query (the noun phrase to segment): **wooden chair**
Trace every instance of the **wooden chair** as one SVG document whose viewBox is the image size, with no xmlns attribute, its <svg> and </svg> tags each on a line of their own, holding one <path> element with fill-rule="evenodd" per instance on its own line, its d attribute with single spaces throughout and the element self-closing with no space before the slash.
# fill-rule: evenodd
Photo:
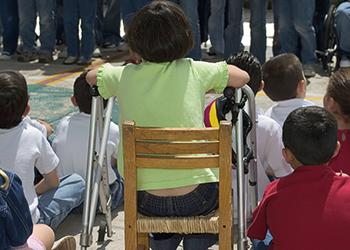
<svg viewBox="0 0 350 250">
<path fill-rule="evenodd" d="M 233 220 L 231 178 L 231 123 L 227 121 L 221 121 L 220 127 L 210 128 L 163 128 L 137 127 L 133 121 L 125 121 L 122 128 L 123 132 L 124 173 L 125 189 L 125 198 L 124 202 L 125 212 L 125 250 L 149 249 L 148 234 L 152 232 L 175 233 L 212 233 L 219 234 L 219 248 L 225 250 L 233 248 Z M 170 169 L 205 168 L 219 168 L 219 204 L 220 210 L 205 216 L 179 217 L 150 217 L 139 214 L 137 210 L 137 168 L 162 168 Z"/>
</svg>

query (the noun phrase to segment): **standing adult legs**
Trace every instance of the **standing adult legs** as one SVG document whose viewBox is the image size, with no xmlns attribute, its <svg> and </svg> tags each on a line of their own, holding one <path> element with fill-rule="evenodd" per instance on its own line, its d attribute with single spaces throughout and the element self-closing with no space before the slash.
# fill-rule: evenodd
<svg viewBox="0 0 350 250">
<path fill-rule="evenodd" d="M 219 54 L 223 54 L 224 52 L 224 22 L 225 10 L 226 0 L 211 0 L 211 9 L 210 7 L 211 13 L 208 22 L 208 28 L 210 40 L 212 47 L 209 49 L 211 53 L 212 52 Z"/>
<path fill-rule="evenodd" d="M 9 55 L 13 55 L 15 52 L 17 48 L 18 39 L 19 33 L 19 23 L 18 6 L 17 1 L 13 0 L 1 0 L 0 3 L 0 13 L 1 19 L 3 26 L 3 30 L 2 34 L 3 38 L 3 52 L 8 52 Z"/>
<path fill-rule="evenodd" d="M 91 57 L 94 50 L 95 44 L 94 30 L 94 26 L 96 11 L 96 0 L 79 0 L 79 10 L 81 21 L 81 31 L 82 29 L 81 46 L 80 55 L 85 59 L 83 60 L 88 61 Z"/>
</svg>

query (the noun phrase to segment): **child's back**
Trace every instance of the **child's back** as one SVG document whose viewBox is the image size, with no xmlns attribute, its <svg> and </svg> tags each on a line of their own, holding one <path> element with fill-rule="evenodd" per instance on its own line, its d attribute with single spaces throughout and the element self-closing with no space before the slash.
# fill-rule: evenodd
<svg viewBox="0 0 350 250">
<path fill-rule="evenodd" d="M 321 107 L 314 106 L 310 107 L 299 108 L 291 112 L 284 124 L 283 131 L 283 140 L 285 147 L 283 154 L 286 160 L 294 169 L 293 173 L 269 184 L 265 190 L 263 199 L 257 208 L 253 211 L 252 223 L 248 231 L 248 236 L 252 239 L 264 240 L 267 229 L 271 234 L 273 239 L 269 249 L 347 249 L 348 243 L 350 216 L 348 212 L 350 208 L 350 178 L 339 176 L 326 164 L 339 150 L 339 145 L 337 141 L 337 123 L 333 115 Z"/>
<path fill-rule="evenodd" d="M 277 102 L 276 105 L 268 109 L 265 115 L 275 120 L 281 126 L 282 126 L 288 114 L 296 108 L 315 105 L 311 102 L 305 99 L 306 87 L 306 80 L 302 70 L 302 66 L 298 58 L 294 54 L 286 53 L 275 57 L 266 62 L 262 67 L 263 75 L 263 79 L 265 83 L 264 91 L 271 100 Z"/>
</svg>

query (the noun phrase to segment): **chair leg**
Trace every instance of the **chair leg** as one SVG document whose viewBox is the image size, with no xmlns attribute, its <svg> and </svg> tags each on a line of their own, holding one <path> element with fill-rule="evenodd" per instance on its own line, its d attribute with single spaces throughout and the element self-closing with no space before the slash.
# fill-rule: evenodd
<svg viewBox="0 0 350 250">
<path fill-rule="evenodd" d="M 149 250 L 149 234 L 147 233 L 138 233 L 138 250 L 140 245 L 144 247 L 143 249 Z"/>
</svg>

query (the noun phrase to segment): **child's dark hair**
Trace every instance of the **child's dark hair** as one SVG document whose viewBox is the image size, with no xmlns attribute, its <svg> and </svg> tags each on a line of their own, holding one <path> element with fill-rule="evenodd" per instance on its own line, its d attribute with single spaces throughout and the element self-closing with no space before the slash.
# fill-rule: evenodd
<svg viewBox="0 0 350 250">
<path fill-rule="evenodd" d="M 309 106 L 296 109 L 289 114 L 283 126 L 283 141 L 285 148 L 289 149 L 300 163 L 304 165 L 322 165 L 327 163 L 332 157 L 336 149 L 338 133 L 338 128 L 337 121 L 333 115 L 329 111 L 324 108 L 316 106 Z"/>
<path fill-rule="evenodd" d="M 245 71 L 249 74 L 250 78 L 250 80 L 247 84 L 252 90 L 256 96 L 261 86 L 261 83 L 263 79 L 262 74 L 262 68 L 260 62 L 251 52 L 241 50 L 232 55 L 232 53 L 227 60 L 227 64 L 230 64 L 235 66 Z"/>
<path fill-rule="evenodd" d="M 28 91 L 27 84 L 26 80 L 22 74 L 17 71 L 13 70 L 1 70 L 0 73 L 0 128 L 5 129 L 9 129 L 18 125 L 22 121 L 22 117 L 26 109 L 28 102 Z"/>
<path fill-rule="evenodd" d="M 80 74 L 76 79 L 74 83 L 74 96 L 80 112 L 83 112 L 87 114 L 91 114 L 92 97 L 89 91 L 90 87 L 90 86 L 86 80 L 86 76 L 88 72 L 88 70 Z M 104 100 L 104 108 L 106 105 L 108 100 Z"/>
<path fill-rule="evenodd" d="M 339 107 L 341 114 L 338 114 L 344 117 L 346 123 L 350 123 L 350 68 L 340 68 L 339 70 L 332 74 L 332 75 L 329 80 L 329 83 L 327 87 L 327 91 L 328 97 L 332 97 L 337 103 Z"/>
<path fill-rule="evenodd" d="M 135 14 L 126 32 L 126 42 L 132 51 L 140 55 L 142 59 L 151 62 L 161 63 L 162 62 L 170 62 L 184 57 L 194 46 L 194 38 L 191 25 L 187 17 L 179 5 L 168 1 L 153 1 Z"/>
<path fill-rule="evenodd" d="M 302 67 L 298 57 L 291 53 L 284 53 L 273 58 L 266 62 L 262 67 L 263 75 L 263 79 L 265 84 L 264 91 L 271 100 L 276 101 L 281 101 L 296 98 L 297 92 L 297 88 L 300 81 L 304 79 Z"/>
</svg>

